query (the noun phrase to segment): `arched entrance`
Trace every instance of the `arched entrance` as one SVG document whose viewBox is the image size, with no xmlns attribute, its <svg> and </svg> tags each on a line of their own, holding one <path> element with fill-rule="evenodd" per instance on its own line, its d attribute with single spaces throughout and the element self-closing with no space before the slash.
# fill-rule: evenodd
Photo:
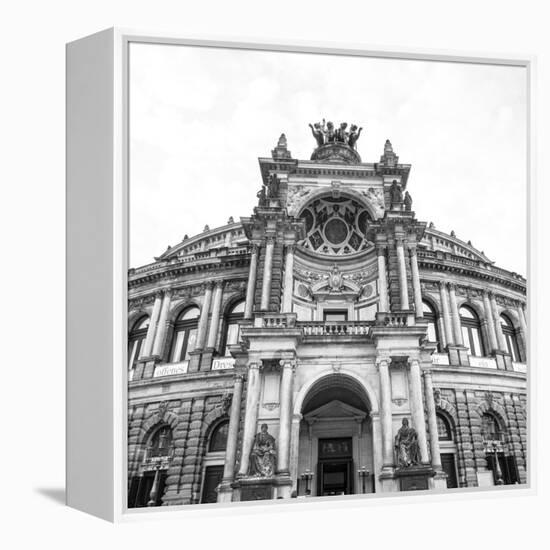
<svg viewBox="0 0 550 550">
<path fill-rule="evenodd" d="M 324 496 L 367 493 L 374 492 L 373 477 L 374 466 L 371 406 L 368 396 L 363 386 L 351 376 L 339 373 L 326 376 L 314 383 L 307 393 L 302 404 L 298 451 L 298 496 Z"/>
</svg>

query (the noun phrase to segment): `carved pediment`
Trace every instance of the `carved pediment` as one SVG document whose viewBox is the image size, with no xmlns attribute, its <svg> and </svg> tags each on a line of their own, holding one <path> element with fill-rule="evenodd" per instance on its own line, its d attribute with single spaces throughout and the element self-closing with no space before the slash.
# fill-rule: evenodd
<svg viewBox="0 0 550 550">
<path fill-rule="evenodd" d="M 334 400 L 304 415 L 305 420 L 309 422 L 314 422 L 323 419 L 335 419 L 352 418 L 358 420 L 364 420 L 368 416 L 366 412 L 338 400 Z"/>
</svg>

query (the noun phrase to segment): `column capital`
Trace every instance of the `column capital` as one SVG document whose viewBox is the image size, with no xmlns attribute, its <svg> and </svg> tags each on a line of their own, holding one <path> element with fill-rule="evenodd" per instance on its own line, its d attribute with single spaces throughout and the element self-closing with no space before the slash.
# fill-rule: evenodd
<svg viewBox="0 0 550 550">
<path fill-rule="evenodd" d="M 251 253 L 256 254 L 258 253 L 261 246 L 261 242 L 259 241 L 252 241 L 251 246 Z"/>
<path fill-rule="evenodd" d="M 276 237 L 273 235 L 266 235 L 265 240 L 267 245 L 273 245 L 275 242 Z"/>
<path fill-rule="evenodd" d="M 239 383 L 243 383 L 245 376 L 243 373 L 235 373 L 233 379 L 235 384 Z"/>
<path fill-rule="evenodd" d="M 249 362 L 248 367 L 249 370 L 259 370 L 262 368 L 263 364 L 261 360 L 256 360 L 258 361 L 253 361 Z"/>
<path fill-rule="evenodd" d="M 296 250 L 297 246 L 296 242 L 292 241 L 293 242 L 285 242 L 285 252 L 286 254 L 290 253 L 294 254 Z"/>
<path fill-rule="evenodd" d="M 204 283 L 205 290 L 212 290 L 213 286 L 214 286 L 214 282 L 211 280 L 209 280 Z"/>
<path fill-rule="evenodd" d="M 447 284 L 449 291 L 451 291 L 455 292 L 457 287 L 457 284 L 454 282 L 449 282 L 445 283 Z"/>
<path fill-rule="evenodd" d="M 391 361 L 391 357 L 388 355 L 382 355 L 377 357 L 375 362 L 377 369 L 381 369 L 380 368 L 384 363 L 386 367 L 388 367 Z"/>
<path fill-rule="evenodd" d="M 422 372 L 423 376 L 427 378 L 431 378 L 432 376 L 432 369 L 430 368 L 424 368 L 426 369 L 422 369 Z"/>
<path fill-rule="evenodd" d="M 416 363 L 416 364 L 420 365 L 420 360 L 418 357 L 414 356 L 409 356 L 407 359 L 407 363 L 411 366 Z"/>
<path fill-rule="evenodd" d="M 279 361 L 279 365 L 284 369 L 285 368 L 291 368 L 293 372 L 295 371 L 296 367 L 296 360 L 294 359 L 282 359 Z"/>
<path fill-rule="evenodd" d="M 217 280 L 213 282 L 216 288 L 221 288 L 222 290 L 225 284 L 225 280 Z"/>
<path fill-rule="evenodd" d="M 407 247 L 412 256 L 416 256 L 417 252 L 417 244 L 416 242 L 414 243 L 407 243 Z"/>
<path fill-rule="evenodd" d="M 154 294 L 155 299 L 158 298 L 162 298 L 164 294 L 164 289 L 159 289 L 155 291 Z"/>
<path fill-rule="evenodd" d="M 385 243 L 383 244 L 376 244 L 376 249 L 378 256 L 382 256 L 385 255 L 387 248 L 387 244 Z"/>
</svg>

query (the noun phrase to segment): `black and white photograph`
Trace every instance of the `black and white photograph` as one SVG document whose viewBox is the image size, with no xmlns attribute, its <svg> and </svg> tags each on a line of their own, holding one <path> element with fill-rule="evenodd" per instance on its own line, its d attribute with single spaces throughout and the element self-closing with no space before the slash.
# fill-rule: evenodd
<svg viewBox="0 0 550 550">
<path fill-rule="evenodd" d="M 135 43 L 129 45 L 128 87 L 129 187 L 127 458 L 128 509 L 276 500 L 293 501 L 408 495 L 504 490 L 529 485 L 528 451 L 527 168 L 527 69 L 508 63 L 474 63 L 307 52 Z"/>
</svg>

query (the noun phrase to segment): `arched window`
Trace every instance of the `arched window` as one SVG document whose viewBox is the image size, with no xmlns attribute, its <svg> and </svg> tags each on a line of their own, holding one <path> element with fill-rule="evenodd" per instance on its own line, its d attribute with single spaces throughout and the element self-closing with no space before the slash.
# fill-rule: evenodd
<svg viewBox="0 0 550 550">
<path fill-rule="evenodd" d="M 169 457 L 172 452 L 172 429 L 168 426 L 163 426 L 155 431 L 148 444 L 146 458 L 149 459 L 159 457 Z"/>
<path fill-rule="evenodd" d="M 200 315 L 200 311 L 198 307 L 194 306 L 182 311 L 177 318 L 175 323 L 170 360 L 173 363 L 189 360 L 189 353 L 195 349 L 198 323 L 198 319 Z"/>
<path fill-rule="evenodd" d="M 446 417 L 441 414 L 437 414 L 436 417 L 437 420 L 438 438 L 441 441 L 453 441 L 453 435 L 450 423 L 449 422 Z"/>
<path fill-rule="evenodd" d="M 244 315 L 245 302 L 241 301 L 233 305 L 226 315 L 225 318 L 225 335 L 223 348 L 224 350 L 224 356 L 230 356 L 229 347 L 230 345 L 238 343 L 240 339 L 240 328 L 239 321 L 243 319 Z"/>
<path fill-rule="evenodd" d="M 435 311 L 431 305 L 428 302 L 424 301 L 422 303 L 424 319 L 428 322 L 428 331 L 427 333 L 429 342 L 437 343 L 438 351 L 442 351 L 437 322 L 437 316 Z"/>
<path fill-rule="evenodd" d="M 506 314 L 501 314 L 500 319 L 502 330 L 506 343 L 508 351 L 512 357 L 512 361 L 519 362 L 520 358 L 517 334 L 516 330 L 510 318 Z"/>
<path fill-rule="evenodd" d="M 469 354 L 475 356 L 483 356 L 484 352 L 481 331 L 481 325 L 478 317 L 474 310 L 467 306 L 461 306 L 459 312 L 462 330 L 463 340 L 463 345 L 469 349 Z"/>
<path fill-rule="evenodd" d="M 501 427 L 500 423 L 496 417 L 491 413 L 487 412 L 482 415 L 482 421 L 481 432 L 482 436 L 485 441 L 503 441 L 503 431 Z"/>
<path fill-rule="evenodd" d="M 147 443 L 142 463 L 140 465 L 140 471 L 141 475 L 137 475 L 132 478 L 128 495 L 128 506 L 131 508 L 135 507 L 160 506 L 165 492 L 167 473 L 174 452 L 172 430 L 168 425 L 163 425 L 154 432 Z"/>
<path fill-rule="evenodd" d="M 225 420 L 218 424 L 212 432 L 211 436 L 209 441 L 208 452 L 216 452 L 225 451 L 227 444 L 229 421 Z"/>
<path fill-rule="evenodd" d="M 140 355 L 146 337 L 149 324 L 149 316 L 141 316 L 134 324 L 129 334 L 128 341 L 128 366 L 129 370 L 133 369 Z"/>
</svg>

